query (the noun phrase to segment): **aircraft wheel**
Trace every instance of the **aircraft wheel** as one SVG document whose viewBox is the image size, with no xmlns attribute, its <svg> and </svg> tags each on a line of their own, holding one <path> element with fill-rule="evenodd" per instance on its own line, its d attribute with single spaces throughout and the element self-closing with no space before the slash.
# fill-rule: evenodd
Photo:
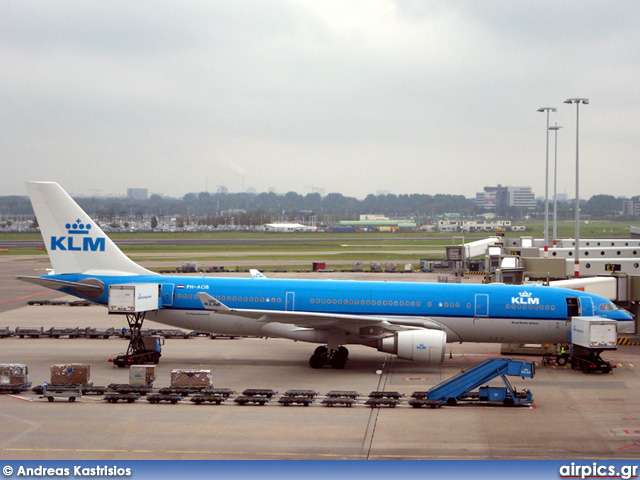
<svg viewBox="0 0 640 480">
<path fill-rule="evenodd" d="M 326 356 L 313 353 L 315 354 L 310 357 L 309 363 L 310 367 L 315 369 L 319 369 L 323 367 L 326 363 Z"/>
<path fill-rule="evenodd" d="M 340 352 L 336 352 L 332 357 L 330 361 L 332 368 L 337 369 L 342 369 L 346 366 L 347 357 L 342 355 Z"/>
<path fill-rule="evenodd" d="M 325 355 L 328 353 L 328 349 L 327 346 L 321 345 L 316 348 L 314 352 L 314 355 Z"/>
<path fill-rule="evenodd" d="M 344 346 L 340 346 L 338 350 L 345 358 L 348 358 L 349 354 L 349 350 L 345 347 Z"/>
</svg>

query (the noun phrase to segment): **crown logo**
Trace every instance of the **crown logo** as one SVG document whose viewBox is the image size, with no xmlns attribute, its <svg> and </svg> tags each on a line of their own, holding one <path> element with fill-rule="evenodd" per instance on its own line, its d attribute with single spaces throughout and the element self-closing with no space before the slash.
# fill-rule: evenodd
<svg viewBox="0 0 640 480">
<path fill-rule="evenodd" d="M 69 234 L 75 234 L 88 235 L 92 225 L 82 223 L 80 219 L 78 219 L 73 223 L 67 223 L 65 226 Z"/>
<path fill-rule="evenodd" d="M 533 295 L 529 292 L 525 291 L 519 293 L 520 296 L 526 298 L 530 297 Z"/>
</svg>

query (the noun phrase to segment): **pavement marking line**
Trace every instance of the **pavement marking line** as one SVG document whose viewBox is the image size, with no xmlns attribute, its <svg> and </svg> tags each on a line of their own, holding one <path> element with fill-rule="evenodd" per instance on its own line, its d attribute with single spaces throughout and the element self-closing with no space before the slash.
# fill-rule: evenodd
<svg viewBox="0 0 640 480">
<path fill-rule="evenodd" d="M 136 453 L 159 454 L 209 455 L 232 456 L 241 456 L 246 459 L 247 451 L 218 451 L 196 450 L 138 450 L 116 449 L 75 449 L 71 448 L 67 449 L 57 448 L 30 448 L 8 447 L 6 448 L 0 448 L 0 451 L 13 452 L 43 452 L 70 453 L 74 452 L 79 453 Z M 254 455 L 259 457 L 264 456 L 291 457 L 307 457 L 311 456 L 315 457 L 338 458 L 352 458 L 357 459 L 361 456 L 353 454 L 320 454 L 316 452 L 312 453 L 261 452 L 255 452 Z"/>
<path fill-rule="evenodd" d="M 0 395 L 23 401 L 30 402 L 34 401 L 33 400 L 28 398 L 22 397 L 18 395 L 12 394 L 0 394 Z"/>
<path fill-rule="evenodd" d="M 51 290 L 46 290 L 48 291 L 43 291 L 38 293 L 32 294 L 25 296 L 3 301 L 0 301 L 0 305 L 4 304 L 18 301 L 26 299 L 45 294 L 50 293 L 53 291 Z"/>
</svg>

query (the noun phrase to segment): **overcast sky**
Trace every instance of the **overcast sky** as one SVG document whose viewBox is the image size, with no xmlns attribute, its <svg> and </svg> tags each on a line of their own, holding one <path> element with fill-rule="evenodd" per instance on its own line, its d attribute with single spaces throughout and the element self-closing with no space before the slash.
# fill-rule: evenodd
<svg viewBox="0 0 640 480">
<path fill-rule="evenodd" d="M 225 186 L 232 192 L 247 190 L 308 193 L 318 189 L 361 198 L 376 192 L 474 195 L 486 185 L 532 186 L 537 196 L 544 196 L 546 114 L 536 112 L 539 107 L 558 107 L 550 121 L 562 126 L 558 138 L 558 192 L 575 196 L 576 106 L 562 103 L 569 97 L 588 97 L 591 103 L 580 108 L 580 191 L 582 199 L 600 193 L 622 196 L 640 195 L 640 1 L 521 1 L 405 0 L 131 1 L 6 1 L 0 1 L 0 155 L 0 195 L 25 194 L 24 180 L 55 180 L 72 194 L 124 194 L 129 186 L 173 196 Z M 554 154 L 551 134 L 549 154 L 552 175 Z"/>
</svg>

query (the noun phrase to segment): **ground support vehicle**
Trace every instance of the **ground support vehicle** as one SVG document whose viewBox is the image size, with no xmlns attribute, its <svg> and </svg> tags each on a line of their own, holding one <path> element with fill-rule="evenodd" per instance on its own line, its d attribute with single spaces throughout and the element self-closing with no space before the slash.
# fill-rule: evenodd
<svg viewBox="0 0 640 480">
<path fill-rule="evenodd" d="M 270 401 L 270 397 L 255 395 L 242 395 L 233 400 L 234 402 L 242 406 L 248 404 L 256 404 L 262 406 Z"/>
<path fill-rule="evenodd" d="M 83 393 L 81 386 L 59 385 L 52 385 L 44 384 L 42 387 L 42 394 L 40 398 L 46 398 L 49 402 L 53 402 L 55 398 L 65 399 L 70 403 L 74 402 L 77 398 L 81 397 Z"/>
<path fill-rule="evenodd" d="M 193 395 L 190 399 L 190 401 L 197 405 L 204 403 L 214 403 L 217 405 L 219 405 L 228 399 L 228 395 L 218 393 L 214 393 L 204 392 L 199 394 Z"/>
<path fill-rule="evenodd" d="M 119 384 L 115 384 L 113 383 L 108 385 L 108 390 L 117 392 L 118 393 L 127 394 L 131 393 L 136 394 L 143 396 L 151 392 L 151 388 L 141 385 Z"/>
<path fill-rule="evenodd" d="M 355 400 L 356 398 L 360 396 L 360 393 L 359 393 L 355 391 L 348 391 L 332 390 L 325 395 L 329 398 L 350 398 Z"/>
<path fill-rule="evenodd" d="M 523 405 L 531 405 L 533 401 L 531 391 L 525 390 L 518 392 L 510 383 L 505 376 L 510 375 L 533 378 L 535 371 L 534 363 L 499 358 L 487 360 L 466 372 L 461 373 L 447 380 L 427 391 L 426 399 L 452 406 L 462 402 L 470 402 L 501 403 L 506 406 Z M 505 387 L 483 387 L 479 393 L 473 390 L 499 376 L 502 380 Z"/>
<path fill-rule="evenodd" d="M 138 332 L 133 335 L 126 353 L 120 354 L 109 360 L 116 366 L 120 368 L 124 368 L 133 365 L 158 364 L 161 356 L 161 347 L 164 343 L 164 338 L 157 336 L 143 336 Z"/>
<path fill-rule="evenodd" d="M 84 332 L 84 336 L 91 339 L 100 338 L 107 339 L 113 336 L 119 335 L 115 328 L 100 329 L 92 327 L 87 327 Z"/>
<path fill-rule="evenodd" d="M 369 406 L 373 408 L 385 406 L 392 408 L 394 408 L 401 403 L 397 398 L 382 397 L 371 397 L 366 400 L 365 405 Z"/>
<path fill-rule="evenodd" d="M 322 404 L 328 407 L 341 406 L 351 408 L 356 402 L 355 398 L 348 397 L 344 397 L 338 396 L 336 397 L 328 397 L 322 400 Z"/>
<path fill-rule="evenodd" d="M 196 393 L 204 392 L 205 387 L 196 387 L 190 386 L 188 387 L 164 387 L 159 389 L 159 393 L 164 394 L 176 394 L 186 396 Z"/>
<path fill-rule="evenodd" d="M 611 373 L 613 369 L 616 365 L 601 358 L 600 354 L 603 350 L 599 349 L 590 349 L 576 345 L 572 345 L 571 352 L 570 362 L 573 369 L 580 370 L 586 374 L 599 371 L 606 374 Z"/>
<path fill-rule="evenodd" d="M 13 335 L 14 333 L 8 327 L 4 328 L 0 328 L 0 338 L 7 338 Z"/>
<path fill-rule="evenodd" d="M 4 394 L 9 393 L 17 394 L 28 389 L 32 384 L 30 381 L 25 383 L 15 384 L 0 384 L 0 394 Z"/>
<path fill-rule="evenodd" d="M 52 327 L 49 329 L 43 331 L 43 335 L 47 335 L 52 338 L 59 338 L 62 336 L 66 336 L 69 338 L 76 338 L 80 336 L 80 331 L 79 327 L 71 328 L 60 328 Z"/>
<path fill-rule="evenodd" d="M 83 396 L 84 395 L 103 395 L 108 391 L 108 387 L 102 386 L 87 385 L 82 387 Z"/>
<path fill-rule="evenodd" d="M 183 399 L 183 396 L 175 394 L 165 394 L 155 393 L 153 394 L 149 394 L 146 398 L 149 403 L 153 404 L 155 403 L 168 402 L 172 404 L 176 404 Z"/>
<path fill-rule="evenodd" d="M 178 329 L 164 329 L 158 330 L 154 333 L 165 338 L 165 339 L 170 338 L 175 338 L 188 339 L 194 337 L 193 333 L 188 332 Z"/>
<path fill-rule="evenodd" d="M 318 393 L 312 390 L 303 390 L 291 389 L 286 391 L 283 395 L 286 396 L 302 397 L 306 397 L 311 399 L 316 397 Z"/>
<path fill-rule="evenodd" d="M 306 394 L 299 395 L 291 394 L 285 394 L 277 401 L 284 406 L 288 406 L 296 404 L 302 405 L 308 407 L 310 403 L 312 403 L 315 401 L 313 397 Z"/>
<path fill-rule="evenodd" d="M 424 406 L 427 406 L 431 408 L 440 408 L 443 403 L 439 400 L 429 400 L 427 397 L 428 391 L 416 391 L 412 393 L 411 398 L 408 400 L 408 404 L 415 408 L 420 408 Z"/>
<path fill-rule="evenodd" d="M 242 392 L 242 395 L 251 397 L 252 396 L 260 396 L 265 397 L 270 399 L 273 395 L 274 396 L 278 394 L 278 392 L 270 389 L 255 389 L 251 388 L 253 389 L 247 389 Z"/>
<path fill-rule="evenodd" d="M 139 399 L 139 396 L 134 393 L 107 393 L 103 399 L 109 403 L 117 403 L 120 401 L 125 401 L 128 403 L 133 403 Z"/>
<path fill-rule="evenodd" d="M 396 391 L 373 391 L 369 393 L 369 398 L 389 398 L 398 400 L 403 397 L 403 395 Z"/>
<path fill-rule="evenodd" d="M 15 335 L 20 338 L 29 337 L 34 338 L 38 338 L 44 334 L 44 330 L 43 327 L 16 327 L 15 331 Z"/>
</svg>

